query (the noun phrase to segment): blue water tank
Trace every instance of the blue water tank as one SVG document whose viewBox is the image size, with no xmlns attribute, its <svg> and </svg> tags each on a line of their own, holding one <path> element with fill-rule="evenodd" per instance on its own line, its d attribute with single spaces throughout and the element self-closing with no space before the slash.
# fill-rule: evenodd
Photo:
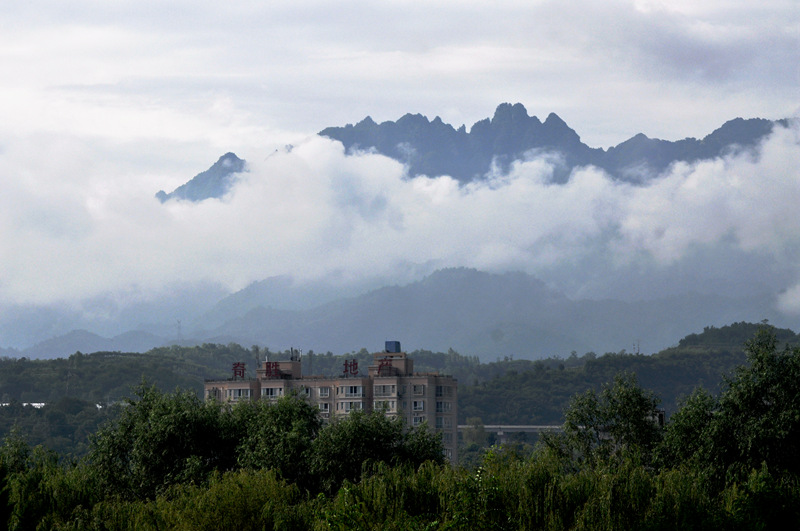
<svg viewBox="0 0 800 531">
<path fill-rule="evenodd" d="M 401 351 L 401 346 L 399 341 L 386 341 L 385 344 L 385 351 L 388 353 L 400 353 Z"/>
</svg>

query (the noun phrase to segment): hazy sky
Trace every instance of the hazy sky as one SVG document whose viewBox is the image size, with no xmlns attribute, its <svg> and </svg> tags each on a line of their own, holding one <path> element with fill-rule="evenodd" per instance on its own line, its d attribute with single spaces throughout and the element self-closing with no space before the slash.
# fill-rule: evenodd
<svg viewBox="0 0 800 531">
<path fill-rule="evenodd" d="M 770 279 L 758 279 L 778 290 L 784 307 L 800 311 L 800 236 L 797 128 L 777 132 L 757 160 L 742 156 L 675 168 L 652 186 L 638 189 L 616 184 L 597 170 L 583 169 L 564 187 L 547 186 L 547 160 L 528 160 L 492 185 L 460 189 L 448 177 L 404 179 L 402 167 L 380 156 L 344 157 L 338 145 L 312 136 L 324 127 L 356 122 L 369 115 L 379 122 L 418 112 L 458 126 L 491 116 L 499 102 L 520 102 L 541 119 L 555 111 L 592 147 L 608 147 L 639 133 L 670 140 L 704 136 L 732 117 L 796 117 L 800 103 L 800 6 L 796 0 L 655 1 L 363 2 L 298 1 L 289 3 L 181 1 L 36 1 L 4 4 L 0 21 L 0 302 L 43 303 L 101 295 L 155 292 L 174 282 L 218 280 L 232 290 L 271 275 L 293 272 L 308 278 L 356 278 L 372 274 L 405 279 L 439 266 L 462 265 L 501 270 L 519 269 L 555 279 L 565 262 L 579 268 L 595 262 L 594 273 L 563 281 L 576 294 L 589 293 L 616 271 L 659 264 L 666 277 L 680 277 L 680 261 L 712 250 L 753 257 L 752 267 L 767 265 Z M 159 189 L 170 191 L 210 165 L 227 150 L 249 160 L 251 171 L 227 200 L 160 205 L 152 196 Z M 738 264 L 705 264 L 733 284 L 752 281 Z"/>
</svg>

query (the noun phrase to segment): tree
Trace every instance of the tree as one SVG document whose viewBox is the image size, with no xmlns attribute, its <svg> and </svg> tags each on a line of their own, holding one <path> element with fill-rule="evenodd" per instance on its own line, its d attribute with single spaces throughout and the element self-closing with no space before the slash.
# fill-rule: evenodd
<svg viewBox="0 0 800 531">
<path fill-rule="evenodd" d="M 235 463 L 235 446 L 240 434 L 230 425 L 224 423 L 221 405 L 214 402 L 204 403 L 191 391 L 164 394 L 155 388 L 142 384 L 135 391 L 136 398 L 127 401 L 121 409 L 119 418 L 100 429 L 90 440 L 89 465 L 109 492 L 130 498 L 151 498 L 170 485 L 185 482 L 203 482 L 211 471 L 232 469 Z"/>
<path fill-rule="evenodd" d="M 11 507 L 9 503 L 9 481 L 10 475 L 5 463 L 0 460 L 0 527 L 4 528 L 8 528 L 9 519 L 11 515 Z"/>
<path fill-rule="evenodd" d="M 275 404 L 265 401 L 247 402 L 238 404 L 233 413 L 237 423 L 245 425 L 245 435 L 237 449 L 237 462 L 240 467 L 251 469 L 275 469 L 284 479 L 304 485 L 308 483 L 308 462 L 311 445 L 321 426 L 317 408 L 295 395 L 281 397 Z"/>
<path fill-rule="evenodd" d="M 440 435 L 432 433 L 424 425 L 405 432 L 405 423 L 401 417 L 388 417 L 377 411 L 366 413 L 354 410 L 348 417 L 333 422 L 322 429 L 312 445 L 313 454 L 311 464 L 312 473 L 317 477 L 321 489 L 329 493 L 335 492 L 344 480 L 355 482 L 361 477 L 363 468 L 373 462 L 384 462 L 392 465 L 407 463 L 416 466 L 428 460 L 442 464 L 444 460 Z"/>
<path fill-rule="evenodd" d="M 429 427 L 426 421 L 422 424 L 405 431 L 398 461 L 402 463 L 410 463 L 417 466 L 425 462 L 432 462 L 436 464 L 444 464 L 444 449 L 442 443 L 442 434 L 432 432 Z"/>
<path fill-rule="evenodd" d="M 702 387 L 698 387 L 685 401 L 677 412 L 671 416 L 670 421 L 666 427 L 663 439 L 656 451 L 656 460 L 660 466 L 673 468 L 683 464 L 695 464 L 706 459 L 709 451 L 708 430 L 719 404 L 716 399 Z"/>
<path fill-rule="evenodd" d="M 704 435 L 711 442 L 707 463 L 718 473 L 746 474 L 765 463 L 770 471 L 800 474 L 800 455 L 797 450 L 800 446 L 800 347 L 778 349 L 778 341 L 773 330 L 764 327 L 746 345 L 746 352 L 749 365 L 738 367 L 732 378 L 726 378 L 726 387 L 720 396 L 718 409 Z"/>
<path fill-rule="evenodd" d="M 652 452 L 662 435 L 662 430 L 658 420 L 658 409 L 659 399 L 650 391 L 640 387 L 634 374 L 624 373 L 616 376 L 612 385 L 604 385 L 599 395 L 592 389 L 573 397 L 565 413 L 564 433 L 559 435 L 545 435 L 544 440 L 547 445 L 568 457 L 593 464 L 617 456 L 633 452 L 646 463 L 650 461 Z"/>
</svg>

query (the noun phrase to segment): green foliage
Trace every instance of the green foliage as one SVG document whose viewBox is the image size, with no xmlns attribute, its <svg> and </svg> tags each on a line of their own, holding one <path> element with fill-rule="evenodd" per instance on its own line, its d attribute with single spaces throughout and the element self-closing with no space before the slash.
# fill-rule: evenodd
<svg viewBox="0 0 800 531">
<path fill-rule="evenodd" d="M 108 492 L 127 498 L 151 498 L 172 484 L 203 482 L 208 473 L 214 470 L 227 470 L 233 468 L 238 434 L 232 425 L 225 423 L 221 407 L 213 402 L 203 403 L 192 392 L 179 392 L 169 395 L 142 384 L 136 391 L 137 400 L 129 400 L 121 409 L 119 417 L 103 428 L 92 438 L 88 462 Z"/>
<path fill-rule="evenodd" d="M 690 334 L 675 347 L 650 355 L 626 353 L 607 353 L 601 356 L 589 353 L 582 356 L 572 355 L 565 359 L 555 358 L 535 361 L 506 359 L 492 363 L 479 365 L 473 370 L 459 372 L 459 423 L 464 424 L 469 417 L 481 417 L 485 424 L 561 424 L 564 420 L 563 414 L 573 396 L 588 389 L 599 391 L 603 383 L 611 380 L 621 372 L 633 372 L 643 387 L 651 390 L 662 399 L 662 405 L 668 413 L 678 410 L 680 399 L 689 395 L 698 387 L 703 387 L 717 395 L 722 389 L 723 376 L 731 374 L 737 367 L 747 362 L 744 343 L 762 328 L 772 331 L 781 343 L 800 344 L 800 337 L 790 330 L 774 328 L 763 324 L 735 323 L 721 328 L 708 327 L 700 334 Z M 564 364 L 564 370 L 558 370 L 558 363 Z"/>
<path fill-rule="evenodd" d="M 785 528 L 788 522 L 800 522 L 800 499 L 798 495 L 798 478 L 777 477 L 770 472 L 764 463 L 759 469 L 752 469 L 743 482 L 730 484 L 721 495 L 724 513 L 733 528 L 752 530 Z"/>
<path fill-rule="evenodd" d="M 39 360 L 2 358 L 0 362 L 0 389 L 2 402 L 10 404 L 0 408 L 0 437 L 6 436 L 14 426 L 34 445 L 43 444 L 63 455 L 82 456 L 88 451 L 88 435 L 97 431 L 98 427 L 114 414 L 110 405 L 132 396 L 132 391 L 143 378 L 160 389 L 190 389 L 199 395 L 202 391 L 203 379 L 211 377 L 222 378 L 230 374 L 231 363 L 238 361 L 249 361 L 254 368 L 256 360 L 250 352 L 235 344 L 225 345 L 205 344 L 193 347 L 167 347 L 154 349 L 146 354 L 110 352 L 88 354 L 76 353 L 66 359 Z M 45 403 L 44 407 L 22 406 L 22 403 Z"/>
<path fill-rule="evenodd" d="M 6 523 L 9 529 L 19 530 L 52 528 L 55 522 L 72 518 L 74 513 L 81 511 L 81 507 L 88 507 L 99 501 L 99 490 L 96 483 L 85 467 L 75 465 L 61 466 L 55 453 L 41 446 L 32 447 L 16 433 L 12 433 L 5 441 L 0 451 L 0 469 L 3 473 L 4 491 L 1 497 L 5 503 L 0 503 L 0 522 Z"/>
<path fill-rule="evenodd" d="M 394 464 L 407 463 L 417 465 L 429 460 L 442 465 L 444 461 L 440 435 L 430 432 L 425 424 L 407 431 L 402 417 L 388 417 L 380 412 L 370 412 L 354 411 L 348 417 L 336 420 L 323 428 L 312 444 L 311 472 L 317 478 L 321 490 L 328 493 L 335 492 L 344 481 L 356 482 L 370 467 L 379 462 Z"/>
<path fill-rule="evenodd" d="M 471 417 L 481 417 L 486 424 L 560 424 L 571 396 L 590 388 L 597 390 L 621 371 L 634 372 L 642 385 L 662 397 L 664 407 L 669 412 L 677 410 L 679 397 L 688 395 L 699 385 L 716 394 L 721 377 L 745 361 L 742 341 L 762 325 L 735 323 L 721 328 L 707 327 L 702 333 L 689 335 L 676 347 L 651 356 L 622 353 L 571 355 L 534 361 L 514 359 L 512 355 L 498 356 L 497 361 L 483 364 L 474 356 L 464 356 L 450 349 L 447 353 L 419 350 L 411 353 L 418 371 L 436 371 L 452 375 L 459 380 L 459 424 Z M 88 449 L 87 435 L 94 432 L 113 413 L 110 408 L 97 408 L 132 396 L 130 391 L 144 378 L 161 390 L 188 389 L 201 394 L 203 378 L 223 378 L 229 376 L 232 362 L 244 361 L 251 370 L 268 355 L 273 360 L 288 359 L 290 352 L 270 352 L 268 348 L 247 348 L 234 344 L 208 344 L 190 347 L 176 346 L 157 348 L 143 354 L 111 352 L 77 353 L 66 359 L 39 360 L 0 358 L 0 400 L 11 405 L 0 408 L 0 437 L 7 435 L 15 424 L 33 445 L 43 444 L 63 455 L 82 456 Z M 363 369 L 372 362 L 371 354 L 363 349 L 342 355 L 305 353 L 302 360 L 304 374 L 341 374 L 344 361 L 355 358 Z M 781 342 L 797 344 L 800 340 L 791 330 L 771 328 Z M 45 402 L 44 408 L 22 407 L 21 402 Z"/>
<path fill-rule="evenodd" d="M 424 427 L 408 430 L 400 420 L 359 412 L 321 428 L 314 408 L 295 396 L 272 403 L 244 403 L 231 407 L 200 401 L 193 392 L 164 393 L 143 384 L 92 441 L 91 453 L 84 461 L 64 460 L 43 446 L 31 447 L 18 429 L 6 437 L 0 449 L 0 527 L 12 529 L 385 529 L 389 530 L 592 529 L 775 529 L 800 520 L 800 473 L 796 453 L 800 420 L 800 348 L 779 348 L 776 336 L 767 328 L 746 345 L 748 364 L 731 372 L 718 397 L 700 388 L 687 397 L 662 433 L 651 418 L 658 401 L 632 374 L 620 374 L 610 384 L 575 395 L 566 414 L 565 433 L 530 451 L 519 445 L 495 446 L 475 454 L 476 468 L 444 466 L 440 439 Z M 60 412 L 81 414 L 85 403 L 63 402 Z M 626 355 L 613 355 L 606 360 L 616 370 Z M 552 373 L 581 373 L 575 367 Z"/>
<path fill-rule="evenodd" d="M 657 449 L 656 461 L 663 467 L 676 467 L 684 463 L 698 464 L 698 460 L 706 460 L 710 451 L 707 431 L 717 408 L 717 400 L 703 388 L 697 388 L 682 404 L 680 409 L 670 417 L 670 421 L 666 427 L 662 443 Z"/>
<path fill-rule="evenodd" d="M 306 486 L 310 485 L 309 462 L 312 444 L 322 424 L 315 407 L 297 396 L 281 397 L 276 403 L 264 402 L 244 402 L 236 405 L 234 413 L 235 423 L 244 426 L 244 435 L 237 448 L 237 461 L 239 466 L 249 469 L 276 469 L 284 479 Z"/>
<path fill-rule="evenodd" d="M 442 511 L 439 502 L 440 484 L 447 471 L 429 462 L 415 470 L 407 464 L 391 467 L 383 463 L 379 464 L 372 475 L 365 477 L 357 484 L 346 482 L 322 512 L 317 528 L 326 529 L 382 529 L 391 530 L 436 529 L 436 516 Z"/>
<path fill-rule="evenodd" d="M 593 465 L 600 464 L 612 457 L 619 458 L 626 455 L 635 455 L 645 463 L 649 463 L 652 453 L 661 439 L 662 429 L 658 422 L 658 398 L 650 391 L 640 388 L 634 374 L 620 374 L 614 380 L 613 385 L 605 385 L 599 395 L 592 389 L 575 396 L 565 414 L 564 433 L 544 438 L 551 449 L 561 452 L 565 457 L 576 458 L 579 462 L 586 461 Z"/>
<path fill-rule="evenodd" d="M 40 408 L 29 405 L 24 406 L 16 401 L 4 407 L 0 407 L 0 434 L 8 434 L 15 430 L 26 438 L 33 445 L 44 445 L 63 456 L 79 456 L 85 454 L 88 448 L 88 436 L 97 431 L 100 425 L 110 418 L 111 411 L 109 407 L 98 407 L 96 404 L 72 397 L 65 396 Z"/>
<path fill-rule="evenodd" d="M 677 437 L 670 437 L 670 452 L 677 458 L 694 460 L 715 476 L 718 482 L 729 480 L 743 480 L 751 470 L 766 464 L 773 473 L 800 475 L 800 455 L 795 451 L 800 445 L 800 347 L 789 347 L 779 350 L 777 338 L 771 329 L 764 328 L 746 346 L 748 364 L 737 368 L 732 377 L 725 379 L 725 388 L 716 402 L 702 396 L 691 401 L 681 411 L 675 429 Z M 677 436 L 682 432 L 690 435 L 681 446 Z"/>
<path fill-rule="evenodd" d="M 87 354 L 77 353 L 66 359 L 41 360 L 17 359 L 0 359 L 0 388 L 3 394 L 3 401 L 36 402 L 51 403 L 68 396 L 96 404 L 108 404 L 130 396 L 131 390 L 144 378 L 161 389 L 173 389 L 177 387 L 201 391 L 203 378 L 224 375 L 229 371 L 232 362 L 249 359 L 250 355 L 240 347 L 233 345 L 219 348 L 189 347 L 155 349 L 145 354 L 134 353 L 102 352 Z"/>
<path fill-rule="evenodd" d="M 708 348 L 741 349 L 755 336 L 762 330 L 771 329 L 777 340 L 782 343 L 800 343 L 800 338 L 789 329 L 780 329 L 768 326 L 765 322 L 759 324 L 755 323 L 738 322 L 718 328 L 711 326 L 706 326 L 701 334 L 690 334 L 679 341 L 679 348 L 696 347 Z"/>
</svg>

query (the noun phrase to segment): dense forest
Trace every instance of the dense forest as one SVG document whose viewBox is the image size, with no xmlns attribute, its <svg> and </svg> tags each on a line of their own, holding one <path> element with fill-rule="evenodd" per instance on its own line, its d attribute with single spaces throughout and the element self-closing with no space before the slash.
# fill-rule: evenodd
<svg viewBox="0 0 800 531">
<path fill-rule="evenodd" d="M 454 376 L 459 382 L 459 423 L 476 422 L 486 424 L 561 424 L 571 396 L 589 389 L 599 390 L 600 386 L 624 370 L 635 374 L 642 385 L 658 394 L 668 417 L 676 410 L 681 398 L 690 395 L 698 385 L 718 394 L 723 378 L 745 361 L 744 345 L 764 324 L 737 323 L 720 328 L 708 327 L 701 333 L 687 336 L 677 346 L 652 355 L 622 352 L 599 355 L 570 353 L 564 357 L 533 361 L 504 356 L 492 363 L 480 363 L 476 357 L 464 356 L 452 350 L 446 353 L 417 350 L 410 353 L 418 371 L 436 371 Z M 143 381 L 165 391 L 180 389 L 202 394 L 203 379 L 228 378 L 233 362 L 245 362 L 250 375 L 264 359 L 289 359 L 290 351 L 276 352 L 256 346 L 204 344 L 197 346 L 174 346 L 154 349 L 144 354 L 99 352 L 91 354 L 76 353 L 66 359 L 42 360 L 0 358 L 0 395 L 7 406 L 0 408 L 0 437 L 6 436 L 13 429 L 32 444 L 42 444 L 64 455 L 82 456 L 87 450 L 87 436 L 113 415 L 113 404 L 130 396 Z M 308 352 L 302 355 L 303 374 L 335 375 L 341 373 L 345 359 L 357 359 L 360 367 L 365 368 L 372 362 L 372 355 L 365 349 L 344 355 Z M 780 342 L 797 345 L 800 339 L 792 330 L 771 328 Z M 25 403 L 45 403 L 40 409 Z"/>
<path fill-rule="evenodd" d="M 65 460 L 44 446 L 32 446 L 16 431 L 6 437 L 0 450 L 0 518 L 11 529 L 461 529 L 780 529 L 800 520 L 800 353 L 800 347 L 780 343 L 774 329 L 765 327 L 745 343 L 744 361 L 723 378 L 718 393 L 699 387 L 690 393 L 664 425 L 656 421 L 660 398 L 641 384 L 634 372 L 622 371 L 597 388 L 584 389 L 567 400 L 562 431 L 544 436 L 534 449 L 512 444 L 486 448 L 472 467 L 448 465 L 443 461 L 441 439 L 424 426 L 408 430 L 399 420 L 362 412 L 323 426 L 313 406 L 296 396 L 282 397 L 277 403 L 245 402 L 230 407 L 203 401 L 192 391 L 164 392 L 153 386 L 139 385 L 121 404 L 109 407 L 116 412 L 90 437 L 85 457 Z M 559 375 L 580 368 L 565 368 L 545 369 Z"/>
</svg>

